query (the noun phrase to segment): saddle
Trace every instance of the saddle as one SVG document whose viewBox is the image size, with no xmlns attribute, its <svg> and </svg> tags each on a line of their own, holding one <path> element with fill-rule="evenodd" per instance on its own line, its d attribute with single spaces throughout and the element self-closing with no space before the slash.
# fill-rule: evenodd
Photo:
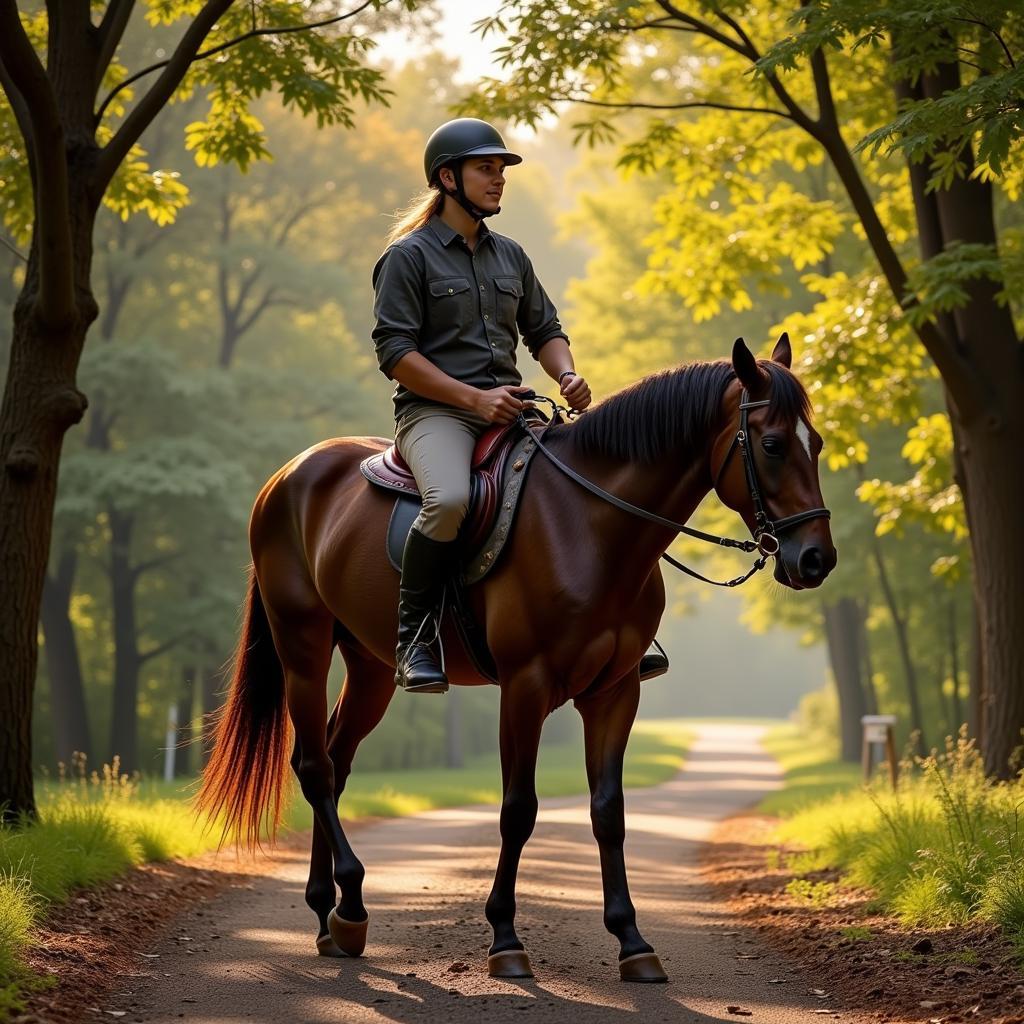
<svg viewBox="0 0 1024 1024">
<path fill-rule="evenodd" d="M 478 439 L 471 460 L 471 482 L 469 507 L 458 536 L 462 572 L 451 580 L 449 601 L 456 627 L 471 658 L 482 675 L 496 682 L 496 670 L 482 630 L 473 615 L 464 589 L 482 580 L 496 564 L 510 534 L 529 463 L 537 450 L 532 434 L 517 422 L 488 428 Z M 365 478 L 372 484 L 395 493 L 396 499 L 389 522 L 386 545 L 388 561 L 399 573 L 406 537 L 421 508 L 421 498 L 413 474 L 395 446 L 391 446 L 363 460 L 360 467 Z M 546 421 L 537 410 L 529 409 L 524 413 L 528 424 L 542 426 Z"/>
<path fill-rule="evenodd" d="M 462 579 L 467 586 L 479 582 L 496 563 L 510 532 L 527 467 L 536 449 L 532 435 L 517 422 L 490 428 L 478 438 L 471 461 L 471 482 L 469 507 L 458 536 L 459 548 L 463 560 Z M 391 565 L 399 572 L 406 536 L 421 507 L 421 499 L 413 474 L 395 446 L 391 445 L 382 452 L 364 459 L 360 468 L 365 478 L 373 484 L 398 494 L 388 529 L 387 552 Z M 541 425 L 545 422 L 541 415 L 532 411 L 526 422 Z"/>
</svg>

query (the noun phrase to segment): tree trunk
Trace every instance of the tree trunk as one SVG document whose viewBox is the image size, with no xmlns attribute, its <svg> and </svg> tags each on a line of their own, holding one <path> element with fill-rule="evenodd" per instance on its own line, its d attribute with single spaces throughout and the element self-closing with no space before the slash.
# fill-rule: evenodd
<svg viewBox="0 0 1024 1024">
<path fill-rule="evenodd" d="M 892 620 L 904 675 L 911 715 L 911 727 L 917 736 L 916 745 L 919 754 L 924 755 L 927 751 L 916 669 L 911 651 L 907 626 L 900 609 L 889 578 L 878 537 L 872 536 L 873 555 L 881 589 Z"/>
<path fill-rule="evenodd" d="M 861 665 L 860 636 L 863 617 L 863 611 L 858 602 L 850 597 L 843 597 L 837 601 L 823 606 L 826 639 L 829 659 L 838 697 L 840 722 L 841 760 L 857 762 L 861 759 L 862 728 L 861 717 L 867 712 L 861 678 Z"/>
<path fill-rule="evenodd" d="M 1001 406 L 1006 412 L 993 423 L 988 420 L 965 426 L 963 436 L 971 457 L 964 460 L 971 506 L 971 522 L 984 525 L 970 534 L 978 605 L 979 647 L 984 688 L 980 703 L 980 724 L 986 773 L 1003 779 L 1012 776 L 1011 757 L 1021 744 L 1024 725 L 1024 584 L 1024 533 L 1020 525 L 1020 509 L 1024 507 L 1024 475 L 1019 472 L 1021 454 L 1024 450 L 1024 417 L 1017 399 L 1006 395 Z M 1007 374 L 1006 388 L 1024 392 L 1024 382 L 1019 375 Z"/>
<path fill-rule="evenodd" d="M 957 734 L 964 723 L 963 711 L 959 695 L 960 671 L 959 635 L 957 620 L 956 601 L 951 598 L 948 603 L 948 627 L 950 674 L 952 681 L 951 705 L 953 717 L 954 731 Z"/>
<path fill-rule="evenodd" d="M 449 699 L 446 704 L 446 766 L 453 769 L 464 767 L 464 755 L 462 731 L 462 693 L 459 687 L 453 687 L 448 694 Z"/>
<path fill-rule="evenodd" d="M 111 507 L 108 511 L 111 538 L 110 553 L 110 570 L 114 657 L 114 678 L 111 734 L 107 752 L 110 758 L 119 757 L 121 771 L 131 773 L 137 769 L 137 706 L 139 674 L 141 666 L 138 644 L 134 598 L 136 575 L 131 563 L 131 541 L 134 518 Z"/>
<path fill-rule="evenodd" d="M 202 736 L 202 764 L 205 765 L 213 748 L 215 736 L 215 715 L 223 703 L 223 695 L 224 681 L 222 671 L 206 664 L 202 671 L 202 711 L 203 715 Z"/>
<path fill-rule="evenodd" d="M 16 306 L 7 382 L 0 407 L 0 580 L 0 663 L 4 668 L 0 693 L 0 804 L 3 821 L 35 814 L 32 774 L 31 729 L 33 696 L 38 660 L 37 634 L 43 587 L 48 564 L 59 461 L 65 432 L 84 415 L 86 398 L 75 386 L 75 373 L 88 326 L 97 313 L 93 299 L 81 288 L 75 319 L 61 329 L 47 329 L 34 312 L 39 288 L 37 249 L 33 244 L 24 288 Z"/>
<path fill-rule="evenodd" d="M 969 735 L 977 741 L 979 749 L 983 749 L 982 741 L 983 729 L 983 714 L 984 692 L 981 662 L 982 649 L 978 601 L 974 601 L 972 608 L 970 647 L 970 659 L 971 665 L 968 716 Z"/>
<path fill-rule="evenodd" d="M 879 706 L 874 683 L 874 670 L 871 652 L 871 643 L 870 636 L 867 626 L 867 608 L 862 605 L 861 632 L 860 636 L 861 645 L 863 684 L 866 713 L 874 715 L 879 713 Z"/>
<path fill-rule="evenodd" d="M 1024 379 L 1024 361 L 1009 305 L 996 300 L 1001 284 L 983 277 L 965 282 L 968 302 L 940 320 L 938 327 L 946 336 L 955 338 L 957 350 L 968 357 L 984 393 L 983 411 L 964 420 L 948 393 L 957 382 L 946 379 L 948 407 L 954 435 L 956 474 L 963 494 L 971 541 L 973 590 L 977 625 L 978 657 L 971 662 L 972 704 L 971 729 L 984 752 L 986 772 L 1008 778 L 1012 753 L 1021 744 L 1024 714 L 1024 583 L 1018 570 L 1024 562 L 1024 539 L 1014 522 L 1024 493 L 1024 484 L 1015 470 L 1024 447 L 1024 424 L 1019 405 Z M 964 169 L 949 188 L 926 192 L 927 162 L 910 168 L 923 257 L 930 258 L 957 242 L 997 246 L 992 183 L 971 176 L 976 167 L 969 147 L 957 155 Z M 901 83 L 896 89 L 899 98 L 936 100 L 961 84 L 958 64 L 941 64 L 914 84 Z"/>
<path fill-rule="evenodd" d="M 74 627 L 70 617 L 70 604 L 78 555 L 70 549 L 61 553 L 55 575 L 47 574 L 42 595 L 41 622 L 45 640 L 44 650 L 50 686 L 55 757 L 68 765 L 74 753 L 79 751 L 90 763 L 92 754 L 88 712 Z"/>
<path fill-rule="evenodd" d="M 176 777 L 191 775 L 192 749 L 192 725 L 196 668 L 188 664 L 182 670 L 181 686 L 177 703 L 178 736 L 174 761 L 174 773 Z"/>
</svg>

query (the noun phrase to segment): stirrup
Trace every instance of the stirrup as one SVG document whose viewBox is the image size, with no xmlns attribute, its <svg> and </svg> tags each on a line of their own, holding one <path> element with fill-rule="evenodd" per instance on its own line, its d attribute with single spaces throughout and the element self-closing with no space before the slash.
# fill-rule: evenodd
<svg viewBox="0 0 1024 1024">
<path fill-rule="evenodd" d="M 659 653 L 649 653 L 644 655 L 639 662 L 639 677 L 641 681 L 657 677 L 666 674 L 669 668 L 669 661 L 663 648 L 656 638 L 652 642 Z"/>
</svg>

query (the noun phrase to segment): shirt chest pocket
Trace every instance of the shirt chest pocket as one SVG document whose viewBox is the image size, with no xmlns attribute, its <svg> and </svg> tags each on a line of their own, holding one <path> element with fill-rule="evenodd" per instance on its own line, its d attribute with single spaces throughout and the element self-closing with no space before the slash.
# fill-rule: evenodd
<svg viewBox="0 0 1024 1024">
<path fill-rule="evenodd" d="M 470 323 L 472 312 L 472 299 L 468 278 L 437 278 L 428 282 L 429 300 L 429 319 L 431 327 L 434 331 L 443 331 L 447 328 L 464 328 Z"/>
<path fill-rule="evenodd" d="M 513 277 L 498 277 L 494 278 L 496 297 L 496 310 L 498 318 L 500 324 L 508 329 L 515 335 L 519 305 L 524 293 L 523 285 L 520 279 Z"/>
</svg>

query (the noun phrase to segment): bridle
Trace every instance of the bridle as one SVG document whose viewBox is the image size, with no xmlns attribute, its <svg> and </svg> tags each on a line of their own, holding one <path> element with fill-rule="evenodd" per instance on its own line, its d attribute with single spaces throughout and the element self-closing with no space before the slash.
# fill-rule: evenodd
<svg viewBox="0 0 1024 1024">
<path fill-rule="evenodd" d="M 779 519 L 771 520 L 766 511 L 755 461 L 749 447 L 749 409 L 770 405 L 770 399 L 750 401 L 748 391 L 744 388 L 741 394 L 739 427 L 713 481 L 715 490 L 734 453 L 738 449 L 742 455 L 747 486 L 755 514 L 754 540 L 761 555 L 770 556 L 778 554 L 780 549 L 779 533 L 815 518 L 831 518 L 830 510 L 824 507 L 813 508 Z"/>
<path fill-rule="evenodd" d="M 745 574 L 726 581 L 712 580 L 693 570 L 665 552 L 661 557 L 675 568 L 700 581 L 723 587 L 737 587 L 765 567 L 769 558 L 779 553 L 781 547 L 778 534 L 811 519 L 832 517 L 830 511 L 824 507 L 809 509 L 781 519 L 772 520 L 767 514 L 755 463 L 749 447 L 749 409 L 768 405 L 770 400 L 751 401 L 745 387 L 741 394 L 739 427 L 713 481 L 715 489 L 734 453 L 738 448 L 743 459 L 746 481 L 755 513 L 755 528 L 752 540 L 737 540 L 703 532 L 673 521 L 632 504 L 604 490 L 578 473 L 555 456 L 541 439 L 555 423 L 560 413 L 571 415 L 569 411 L 546 396 L 527 393 L 517 396 L 527 401 L 542 401 L 551 404 L 553 416 L 539 433 L 534 433 L 522 413 L 518 416 L 519 425 L 530 433 L 542 454 L 565 475 L 596 496 L 615 507 L 673 531 L 702 541 L 751 553 L 756 551 L 760 554 Z"/>
</svg>

